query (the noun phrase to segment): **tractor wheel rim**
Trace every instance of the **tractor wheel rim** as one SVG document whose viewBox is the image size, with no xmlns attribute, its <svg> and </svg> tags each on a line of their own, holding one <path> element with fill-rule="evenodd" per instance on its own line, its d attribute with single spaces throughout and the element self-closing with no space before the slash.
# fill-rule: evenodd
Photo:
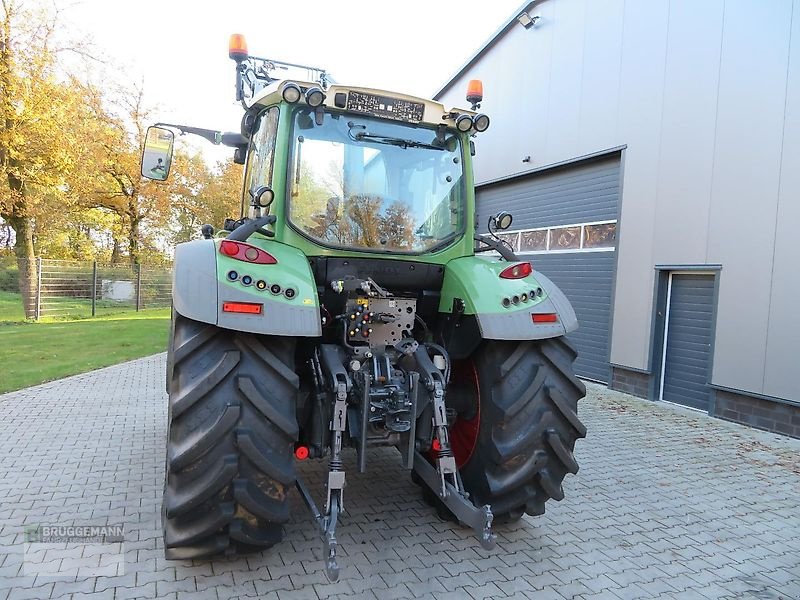
<svg viewBox="0 0 800 600">
<path fill-rule="evenodd" d="M 477 370 L 473 361 L 469 360 L 453 366 L 453 379 L 460 378 L 460 383 L 465 384 L 464 390 L 473 395 L 475 406 L 474 415 L 467 419 L 459 415 L 449 430 L 451 447 L 456 460 L 457 467 L 460 469 L 469 462 L 476 448 L 479 434 L 481 413 L 480 392 Z"/>
</svg>

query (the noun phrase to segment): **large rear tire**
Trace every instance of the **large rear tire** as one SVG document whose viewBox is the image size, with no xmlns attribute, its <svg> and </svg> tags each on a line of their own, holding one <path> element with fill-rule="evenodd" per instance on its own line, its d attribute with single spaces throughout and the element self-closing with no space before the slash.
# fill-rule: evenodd
<svg viewBox="0 0 800 600">
<path fill-rule="evenodd" d="M 576 440 L 585 436 L 586 429 L 577 416 L 577 403 L 586 393 L 585 385 L 573 373 L 573 363 L 577 355 L 572 346 L 562 337 L 538 341 L 486 341 L 471 358 L 454 366 L 448 397 L 453 393 L 454 404 L 459 406 L 459 415 L 451 429 L 451 440 L 464 485 L 476 505 L 490 504 L 498 523 L 518 520 L 523 514 L 542 515 L 548 499 L 561 500 L 564 496 L 562 483 L 567 473 L 577 473 L 578 465 L 573 455 Z"/>
<path fill-rule="evenodd" d="M 282 526 L 289 518 L 288 493 L 295 481 L 293 447 L 299 433 L 295 414 L 299 380 L 294 371 L 295 340 L 291 338 L 257 336 L 223 329 L 189 319 L 174 313 L 168 370 L 169 416 L 165 487 L 162 512 L 166 559 L 184 559 L 257 550 L 269 547 L 282 540 Z"/>
</svg>

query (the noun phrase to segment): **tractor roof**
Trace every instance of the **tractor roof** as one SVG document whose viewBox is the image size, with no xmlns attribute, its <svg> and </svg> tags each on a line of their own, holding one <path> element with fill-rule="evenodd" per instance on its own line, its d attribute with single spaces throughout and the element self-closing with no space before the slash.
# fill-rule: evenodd
<svg viewBox="0 0 800 600">
<path fill-rule="evenodd" d="M 364 112 L 352 108 L 349 100 L 355 93 L 361 98 L 367 97 L 373 102 L 380 102 L 380 110 L 384 113 L 376 115 L 403 121 L 421 122 L 430 125 L 453 124 L 452 117 L 454 113 L 460 114 L 475 115 L 475 111 L 461 108 L 447 108 L 439 102 L 432 100 L 395 92 L 363 87 L 342 85 L 337 83 L 331 85 L 325 90 L 326 98 L 324 103 L 326 107 L 344 110 L 350 112 Z M 282 100 L 281 93 L 285 85 L 292 83 L 297 85 L 303 90 L 319 86 L 320 83 L 294 80 L 277 80 L 270 83 L 264 87 L 251 98 L 246 100 L 247 107 L 274 105 Z M 409 119 L 389 116 L 393 108 L 393 102 L 402 103 L 406 106 L 414 106 L 422 118 Z"/>
</svg>

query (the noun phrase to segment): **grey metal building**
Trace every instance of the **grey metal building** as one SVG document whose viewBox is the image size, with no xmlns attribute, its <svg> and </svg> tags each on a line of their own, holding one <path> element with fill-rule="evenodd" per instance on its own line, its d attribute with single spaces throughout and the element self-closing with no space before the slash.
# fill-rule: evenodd
<svg viewBox="0 0 800 600">
<path fill-rule="evenodd" d="M 485 99 L 481 109 L 492 117 L 491 128 L 477 140 L 476 175 L 480 220 L 502 208 L 516 217 L 506 239 L 570 295 L 582 324 L 574 339 L 580 352 L 579 374 L 650 399 L 676 402 L 724 418 L 800 437 L 800 90 L 800 0 L 645 0 L 540 0 L 524 4 L 435 96 L 449 106 L 463 105 L 468 79 L 482 79 Z"/>
</svg>

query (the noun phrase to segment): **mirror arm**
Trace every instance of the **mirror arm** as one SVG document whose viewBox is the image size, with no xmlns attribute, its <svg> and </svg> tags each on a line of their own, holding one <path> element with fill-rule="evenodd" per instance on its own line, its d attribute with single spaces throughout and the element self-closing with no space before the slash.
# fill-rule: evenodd
<svg viewBox="0 0 800 600">
<path fill-rule="evenodd" d="M 479 242 L 486 244 L 488 248 L 497 251 L 507 262 L 515 262 L 520 260 L 519 258 L 502 240 L 498 239 L 487 238 L 480 234 L 475 234 L 474 239 Z M 483 248 L 476 251 L 485 251 Z"/>
<path fill-rule="evenodd" d="M 246 242 L 249 237 L 254 233 L 258 232 L 269 237 L 272 237 L 268 231 L 263 229 L 263 225 L 270 225 L 275 223 L 276 219 L 276 215 L 269 215 L 246 221 L 234 229 L 227 237 L 228 240 Z"/>
<path fill-rule="evenodd" d="M 237 147 L 248 144 L 246 138 L 239 133 L 229 132 L 224 133 L 220 131 L 169 123 L 156 123 L 155 126 L 160 127 L 168 127 L 176 129 L 182 134 L 192 134 L 197 135 L 209 141 L 215 145 L 224 145 L 232 147 Z"/>
</svg>

